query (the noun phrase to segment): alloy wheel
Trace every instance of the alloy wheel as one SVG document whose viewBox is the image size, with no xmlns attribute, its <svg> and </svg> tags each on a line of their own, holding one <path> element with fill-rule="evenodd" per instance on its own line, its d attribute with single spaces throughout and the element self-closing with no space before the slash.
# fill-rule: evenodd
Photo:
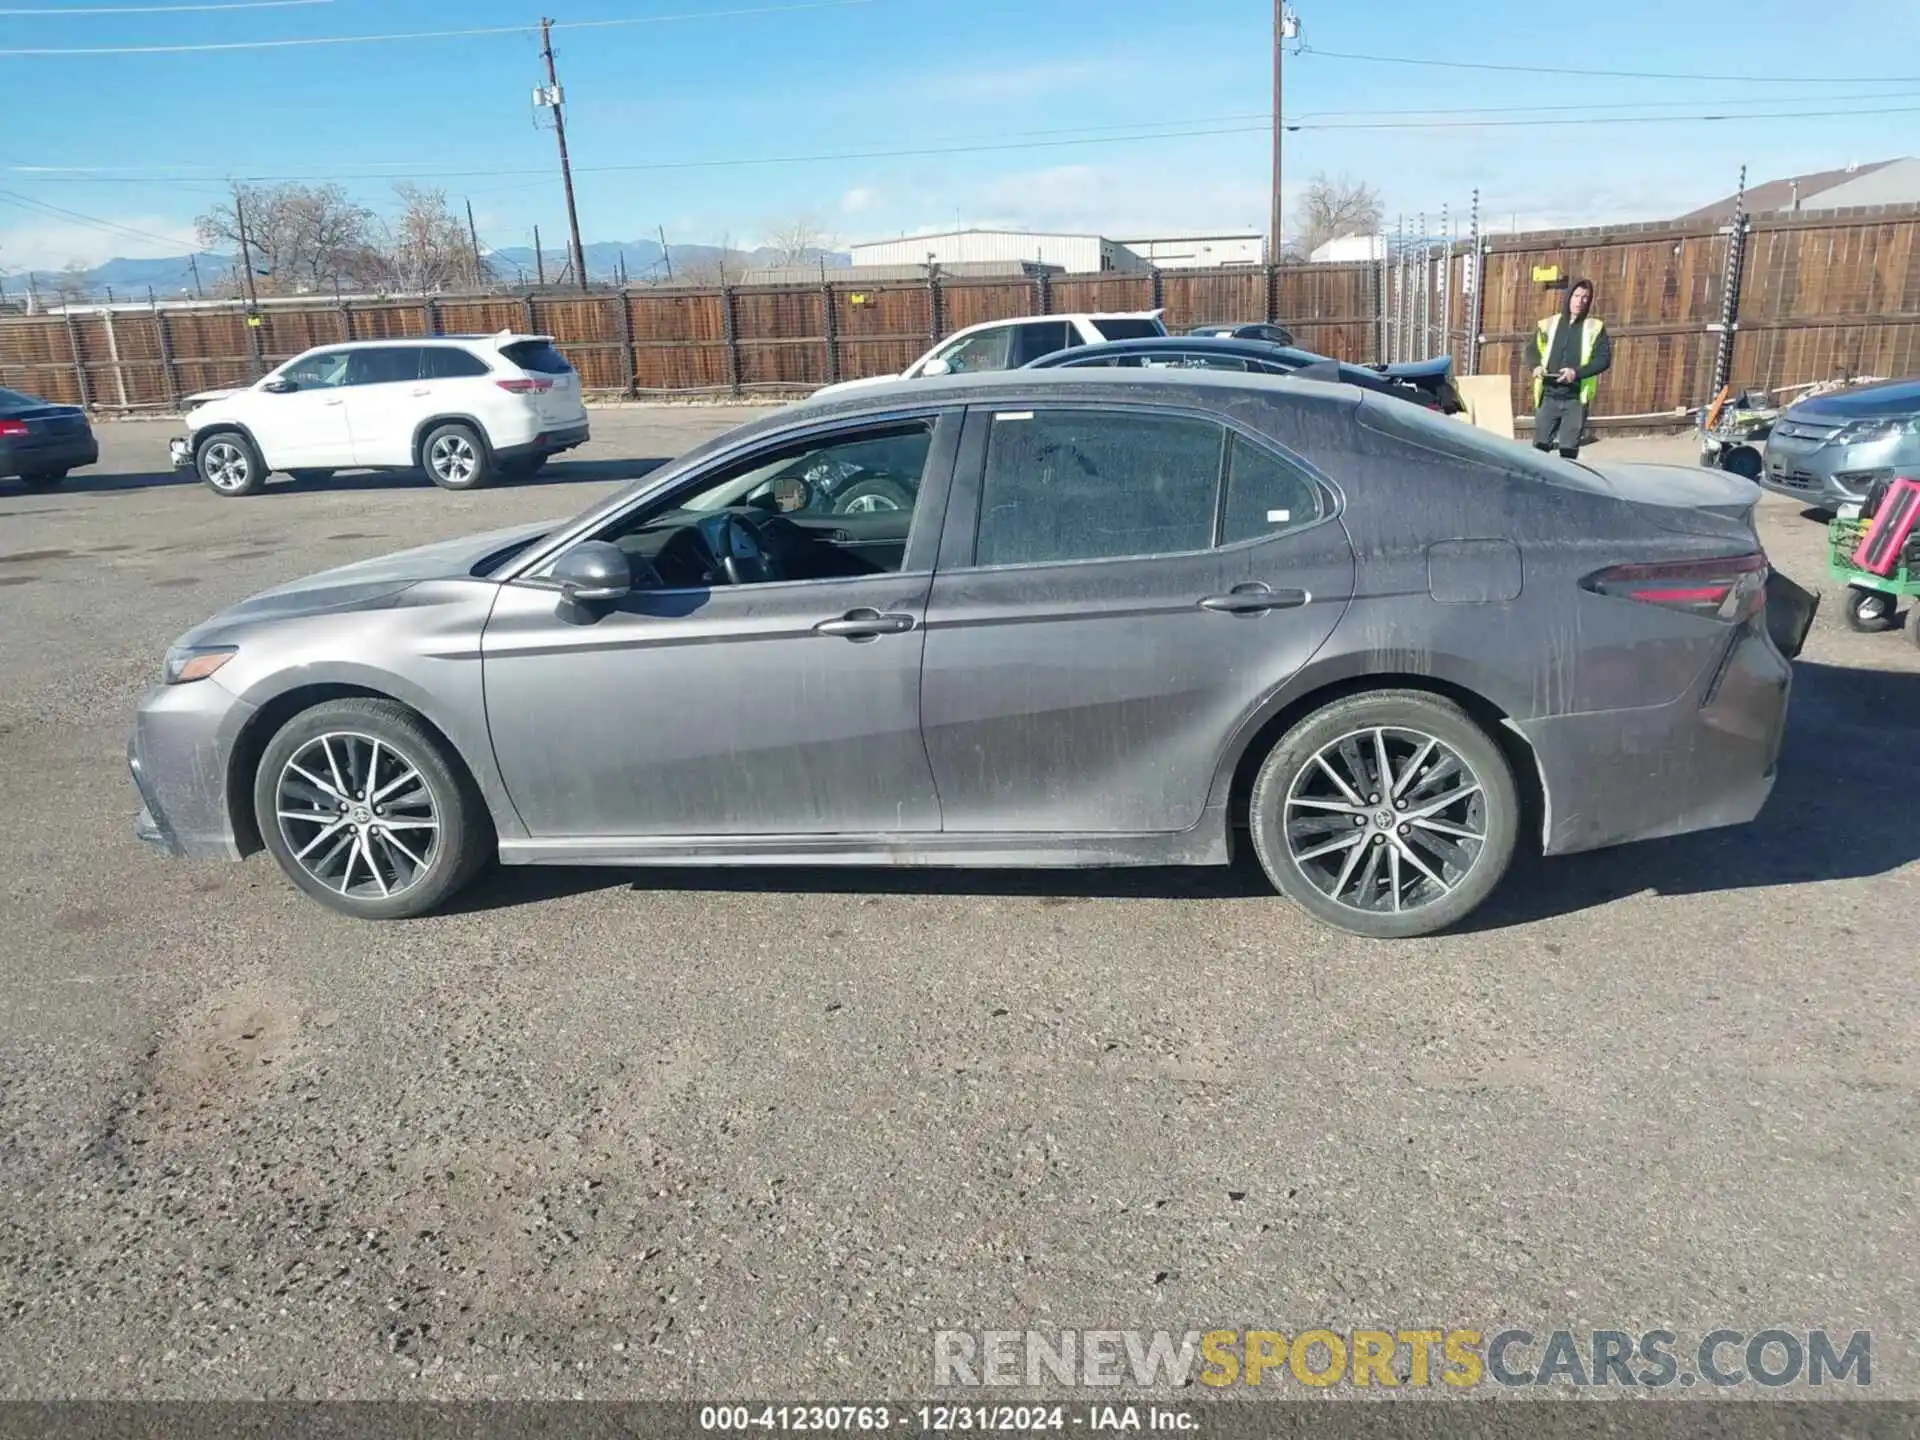
<svg viewBox="0 0 1920 1440">
<path fill-rule="evenodd" d="M 457 485 L 469 480 L 477 469 L 478 458 L 473 444 L 462 435 L 448 434 L 437 438 L 432 444 L 429 461 L 435 472 L 442 480 Z"/>
<path fill-rule="evenodd" d="M 902 509 L 900 505 L 890 497 L 879 494 L 868 494 L 855 497 L 846 503 L 842 513 L 862 513 L 896 512 Z"/>
<path fill-rule="evenodd" d="M 1429 733 L 1402 727 L 1374 727 L 1351 732 L 1322 747 L 1298 772 L 1286 798 L 1282 829 L 1291 859 L 1312 884 L 1336 904 L 1367 912 L 1407 913 L 1446 899 L 1467 879 L 1485 849 L 1488 831 L 1487 798 L 1480 779 L 1459 752 Z"/>
<path fill-rule="evenodd" d="M 433 865 L 439 846 L 439 816 L 431 788 L 417 766 L 393 743 L 355 732 L 331 732 L 308 741 L 287 760 L 276 783 L 275 806 L 281 836 L 294 863 L 321 885 L 351 899 L 389 899 L 415 886 Z"/>
<path fill-rule="evenodd" d="M 202 463 L 203 473 L 209 484 L 218 490 L 227 491 L 243 488 L 251 478 L 251 462 L 240 446 L 232 441 L 216 440 L 205 449 Z"/>
</svg>

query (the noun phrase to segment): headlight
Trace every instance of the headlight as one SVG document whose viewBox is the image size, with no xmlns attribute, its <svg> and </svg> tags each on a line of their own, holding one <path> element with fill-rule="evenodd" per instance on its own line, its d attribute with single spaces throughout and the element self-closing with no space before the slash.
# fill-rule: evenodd
<svg viewBox="0 0 1920 1440">
<path fill-rule="evenodd" d="M 229 661 L 237 652 L 236 646 L 175 646 L 168 651 L 164 666 L 164 683 L 169 685 L 193 682 L 211 676 Z"/>
<path fill-rule="evenodd" d="M 1848 444 L 1871 442 L 1893 438 L 1914 429 L 1915 421 L 1909 418 L 1875 418 L 1849 422 L 1833 437 L 1836 442 Z"/>
</svg>

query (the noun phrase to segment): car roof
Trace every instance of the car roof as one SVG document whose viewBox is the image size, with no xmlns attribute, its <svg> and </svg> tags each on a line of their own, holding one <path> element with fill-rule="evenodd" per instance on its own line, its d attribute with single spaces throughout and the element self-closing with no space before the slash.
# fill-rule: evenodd
<svg viewBox="0 0 1920 1440">
<path fill-rule="evenodd" d="M 1089 357 L 1178 352 L 1282 360 L 1300 364 L 1326 358 L 1299 349 L 1256 338 L 1187 335 L 1183 336 L 1146 337 L 1104 342 L 1051 353 L 1032 362 L 1025 368 L 1056 368 L 1070 365 Z"/>
<path fill-rule="evenodd" d="M 514 344 L 529 342 L 554 343 L 554 336 L 507 331 L 501 331 L 491 334 L 451 333 L 417 336 L 398 335 L 374 339 L 323 343 L 307 347 L 301 354 L 404 345 L 427 345 L 484 344 L 499 348 Z"/>
<path fill-rule="evenodd" d="M 1265 397 L 1286 396 L 1313 402 L 1341 396 L 1349 404 L 1368 395 L 1365 389 L 1340 383 L 1279 375 L 1213 370 L 1148 370 L 1105 367 L 1063 368 L 1031 367 L 912 379 L 892 379 L 869 387 L 802 400 L 779 413 L 791 416 L 801 411 L 823 415 L 837 410 L 907 408 L 983 399 L 987 397 L 1053 399 L 1076 390 L 1096 391 L 1103 387 L 1193 389 L 1250 392 Z M 1151 395 L 1131 397 L 1151 405 Z M 1224 405 L 1233 398 L 1224 394 L 1216 398 Z"/>
<path fill-rule="evenodd" d="M 981 330 L 1012 325 L 1072 322 L 1097 322 L 1103 320 L 1154 320 L 1164 322 L 1164 309 L 1121 312 L 1059 312 L 1042 315 L 1009 316 L 978 322 L 955 331 L 943 337 L 938 343 L 943 345 L 956 338 Z"/>
</svg>

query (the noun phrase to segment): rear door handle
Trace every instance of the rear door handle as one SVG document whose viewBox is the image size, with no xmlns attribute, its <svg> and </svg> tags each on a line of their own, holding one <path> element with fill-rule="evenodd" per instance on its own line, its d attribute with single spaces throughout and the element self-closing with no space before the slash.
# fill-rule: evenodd
<svg viewBox="0 0 1920 1440">
<path fill-rule="evenodd" d="M 429 395 L 431 391 L 429 387 L 422 385 L 411 390 L 411 395 L 416 397 Z"/>
<path fill-rule="evenodd" d="M 814 633 L 827 636 L 837 636 L 855 640 L 869 639 L 888 634 L 906 633 L 914 627 L 915 621 L 911 615 L 879 612 L 869 608 L 857 608 L 838 618 L 820 622 L 813 627 Z"/>
<path fill-rule="evenodd" d="M 336 407 L 344 404 L 344 398 L 332 398 L 324 401 L 324 405 L 328 407 Z"/>
<path fill-rule="evenodd" d="M 1237 614 L 1261 613 L 1273 609 L 1295 608 L 1307 604 L 1309 597 L 1307 592 L 1295 589 L 1273 590 L 1260 582 L 1238 585 L 1229 593 L 1204 597 L 1198 602 L 1201 607 L 1212 611 Z"/>
</svg>

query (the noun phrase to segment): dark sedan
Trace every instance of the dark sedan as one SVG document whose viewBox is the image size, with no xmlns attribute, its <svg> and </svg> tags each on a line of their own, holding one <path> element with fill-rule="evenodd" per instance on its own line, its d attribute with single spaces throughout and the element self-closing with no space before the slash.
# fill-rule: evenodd
<svg viewBox="0 0 1920 1440">
<path fill-rule="evenodd" d="M 1495 890 L 1524 834 L 1551 855 L 1751 820 L 1770 792 L 1805 608 L 1774 607 L 1749 481 L 1690 466 L 1579 466 L 1356 388 L 1215 372 L 1008 371 L 896 383 L 789 407 L 716 439 L 569 520 L 424 547 L 293 582 L 224 611 L 178 640 L 136 718 L 130 749 L 145 836 L 181 854 L 237 858 L 265 847 L 297 886 L 331 908 L 368 919 L 421 915 L 448 900 L 487 864 L 1053 866 L 1223 864 L 1246 836 L 1277 889 L 1323 921 L 1372 937 L 1420 935 L 1462 920 Z M 882 441 L 901 480 L 901 508 L 843 514 L 806 477 Z"/>
<path fill-rule="evenodd" d="M 1194 326 L 1186 334 L 1196 337 L 1234 338 L 1260 340 L 1281 345 L 1291 346 L 1296 342 L 1292 333 L 1284 327 L 1266 322 L 1252 322 L 1240 324 L 1213 324 Z"/>
<path fill-rule="evenodd" d="M 1205 369 L 1280 375 L 1354 385 L 1450 414 L 1463 408 L 1452 374 L 1452 361 L 1444 357 L 1418 362 L 1379 366 L 1350 364 L 1295 347 L 1246 338 L 1187 336 L 1151 338 L 1082 346 L 1041 357 L 1023 368 L 1088 368 L 1092 367 Z"/>
<path fill-rule="evenodd" d="M 84 411 L 79 407 L 51 403 L 13 390 L 0 388 L 0 478 L 18 477 L 29 490 L 48 490 L 60 485 L 70 470 L 98 462 L 99 447 Z"/>
</svg>

